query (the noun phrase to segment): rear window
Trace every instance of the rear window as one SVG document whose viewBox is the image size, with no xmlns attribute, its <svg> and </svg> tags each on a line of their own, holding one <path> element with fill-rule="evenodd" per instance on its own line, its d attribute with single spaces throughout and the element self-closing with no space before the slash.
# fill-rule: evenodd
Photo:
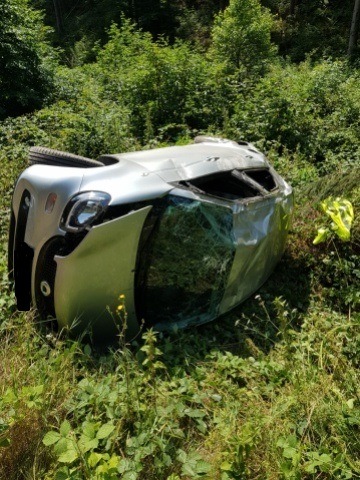
<svg viewBox="0 0 360 480">
<path fill-rule="evenodd" d="M 196 192 L 231 200 L 237 200 L 254 197 L 263 196 L 271 192 L 277 188 L 276 182 L 269 170 L 263 169 L 261 170 L 249 170 L 245 171 L 235 170 L 229 172 L 219 173 L 206 177 L 202 177 L 188 181 L 178 182 L 183 187 L 188 188 Z"/>
<path fill-rule="evenodd" d="M 266 190 L 270 192 L 276 189 L 277 186 L 273 177 L 269 170 L 263 169 L 259 170 L 248 170 L 244 172 L 244 173 L 260 185 Z"/>
<path fill-rule="evenodd" d="M 232 172 L 227 172 L 219 175 L 213 175 L 209 177 L 203 177 L 186 182 L 180 182 L 182 185 L 194 188 L 202 193 L 232 200 L 253 197 L 259 195 L 259 191 L 248 185 L 242 180 L 234 176 Z"/>
</svg>

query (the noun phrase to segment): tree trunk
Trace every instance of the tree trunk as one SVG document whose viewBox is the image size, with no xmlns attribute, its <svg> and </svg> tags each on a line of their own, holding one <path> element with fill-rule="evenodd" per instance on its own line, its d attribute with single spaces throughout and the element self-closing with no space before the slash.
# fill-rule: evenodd
<svg viewBox="0 0 360 480">
<path fill-rule="evenodd" d="M 290 3 L 290 15 L 294 15 L 295 13 L 296 4 L 297 4 L 296 0 L 291 0 Z"/>
<path fill-rule="evenodd" d="M 62 31 L 63 27 L 62 17 L 61 6 L 59 0 L 53 0 L 54 10 L 55 11 L 56 27 L 58 33 L 59 35 Z"/>
<path fill-rule="evenodd" d="M 352 18 L 350 35 L 349 40 L 348 53 L 348 57 L 352 58 L 354 54 L 357 46 L 358 37 L 359 33 L 359 22 L 360 4 L 360 0 L 355 0 L 353 14 Z"/>
</svg>

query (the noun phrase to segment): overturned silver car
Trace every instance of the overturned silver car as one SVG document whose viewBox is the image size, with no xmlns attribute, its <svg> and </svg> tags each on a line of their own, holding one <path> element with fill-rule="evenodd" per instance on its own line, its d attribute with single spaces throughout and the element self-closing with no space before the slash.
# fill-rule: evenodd
<svg viewBox="0 0 360 480">
<path fill-rule="evenodd" d="M 242 302 L 264 283 L 283 253 L 293 204 L 292 189 L 274 170 L 263 155 L 251 144 L 210 137 L 196 137 L 194 144 L 103 156 L 96 161 L 40 147 L 32 147 L 29 158 L 34 163 L 21 174 L 14 191 L 9 241 L 9 270 L 14 282 L 18 308 L 26 311 L 34 304 L 42 317 L 56 319 L 60 328 L 73 327 L 75 332 L 89 331 L 96 337 L 113 338 L 120 329 L 121 317 L 116 313 L 120 296 L 125 299 L 129 335 L 136 333 L 142 323 L 160 329 L 197 325 L 212 320 Z"/>
</svg>

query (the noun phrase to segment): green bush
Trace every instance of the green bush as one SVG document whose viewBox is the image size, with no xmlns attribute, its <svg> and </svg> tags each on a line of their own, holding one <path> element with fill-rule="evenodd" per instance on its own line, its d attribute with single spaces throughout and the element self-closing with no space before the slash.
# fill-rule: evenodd
<svg viewBox="0 0 360 480">
<path fill-rule="evenodd" d="M 54 64 L 55 66 L 54 52 L 46 40 L 49 29 L 43 25 L 41 12 L 35 10 L 30 7 L 28 0 L 2 0 L 0 7 L 0 86 L 1 93 L 0 102 L 0 119 L 8 115 L 17 115 L 40 107 L 52 89 Z"/>
<path fill-rule="evenodd" d="M 360 100 L 358 88 L 359 74 L 356 69 L 352 69 L 343 61 L 324 61 L 314 65 L 307 61 L 298 66 L 289 64 L 275 64 L 267 75 L 239 94 L 234 114 L 230 120 L 230 129 L 238 136 L 261 143 L 265 149 L 276 148 L 280 154 L 285 151 L 290 153 L 304 155 L 308 161 L 316 164 L 321 173 L 331 172 L 340 161 L 343 167 L 355 165 L 360 161 L 360 128 L 353 118 L 358 118 L 360 111 Z"/>
<path fill-rule="evenodd" d="M 153 42 L 149 34 L 137 30 L 128 22 L 124 21 L 121 28 L 113 26 L 110 33 L 111 38 L 107 45 L 99 52 L 98 60 L 94 74 L 103 88 L 102 96 L 124 105 L 130 111 L 133 134 L 147 141 L 158 134 L 166 125 L 184 125 L 191 129 L 217 128 L 222 124 L 224 109 L 231 101 L 223 92 L 232 88 L 219 75 L 215 65 L 208 61 L 204 55 L 185 43 L 178 42 L 171 46 L 164 41 Z"/>
<path fill-rule="evenodd" d="M 273 19 L 268 9 L 264 8 L 258 0 L 230 0 L 228 7 L 216 17 L 212 33 L 212 53 L 219 62 L 224 62 L 229 71 L 245 70 L 245 75 L 256 74 L 263 73 L 273 58 L 276 51 L 276 47 L 272 44 L 270 36 L 273 25 Z"/>
</svg>

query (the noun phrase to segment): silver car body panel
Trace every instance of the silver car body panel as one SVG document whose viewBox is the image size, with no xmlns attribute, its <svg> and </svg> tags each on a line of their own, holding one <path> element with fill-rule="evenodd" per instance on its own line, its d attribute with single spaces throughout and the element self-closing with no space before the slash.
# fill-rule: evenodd
<svg viewBox="0 0 360 480">
<path fill-rule="evenodd" d="M 290 224 L 290 214 L 292 210 L 292 196 L 284 194 L 283 196 L 276 195 L 254 203 L 249 203 L 245 206 L 239 205 L 234 210 L 234 236 L 236 243 L 236 252 L 232 268 L 230 272 L 224 296 L 219 308 L 219 314 L 224 313 L 243 301 L 258 289 L 267 279 L 282 256 Z"/>
<path fill-rule="evenodd" d="M 57 235 L 64 237 L 65 233 L 59 226 L 64 207 L 72 196 L 79 192 L 83 175 L 79 169 L 52 166 L 34 165 L 25 170 L 20 177 L 14 191 L 12 206 L 16 220 L 18 212 L 22 194 L 25 189 L 29 191 L 31 195 L 31 199 L 24 240 L 34 251 L 34 259 L 33 263 L 34 267 L 31 273 L 31 294 L 34 306 L 36 304 L 34 288 L 35 282 L 35 267 L 37 263 L 39 253 L 46 242 L 50 238 Z M 58 196 L 51 214 L 46 213 L 45 208 L 46 203 L 49 193 L 54 193 Z M 65 176 L 66 182 L 63 181 Z"/>
<path fill-rule="evenodd" d="M 164 195 L 171 190 L 172 186 L 163 181 L 157 174 L 134 162 L 123 160 L 115 164 L 100 168 L 94 168 L 86 169 L 84 173 L 81 185 L 81 191 L 103 191 L 109 193 L 111 197 L 111 204 L 128 203 L 139 201 L 149 200 L 160 197 Z"/>
<path fill-rule="evenodd" d="M 14 190 L 13 203 L 13 209 L 16 217 L 19 209 L 22 193 L 26 188 L 30 192 L 31 196 L 31 205 L 26 230 L 25 241 L 33 248 L 43 242 L 44 238 L 49 238 L 49 235 L 64 234 L 60 229 L 59 225 L 64 206 L 72 196 L 79 192 L 83 176 L 83 171 L 79 169 L 52 166 L 34 165 L 25 170 L 21 175 Z M 49 214 L 45 212 L 45 207 L 48 196 L 51 192 L 56 193 L 57 199 L 53 211 Z"/>
<path fill-rule="evenodd" d="M 66 257 L 56 256 L 57 272 L 55 283 L 55 311 L 60 328 L 71 327 L 76 331 L 90 330 L 95 336 L 108 337 L 113 337 L 121 331 L 120 317 L 117 313 L 117 308 L 121 303 L 118 296 L 124 295 L 126 300 L 126 307 L 129 318 L 129 334 L 134 335 L 138 329 L 135 310 L 134 297 L 134 280 L 138 243 L 145 219 L 152 207 L 147 207 L 104 224 L 93 227 L 78 247 Z"/>
<path fill-rule="evenodd" d="M 184 146 L 166 147 L 165 148 L 114 155 L 120 164 L 124 161 L 132 163 L 143 167 L 144 172 L 156 174 L 166 182 L 173 182 L 191 179 L 233 169 L 258 168 L 263 168 L 269 166 L 264 156 L 253 148 L 249 149 L 242 146 L 234 146 L 232 142 L 225 142 L 218 144 L 197 144 Z"/>
</svg>

